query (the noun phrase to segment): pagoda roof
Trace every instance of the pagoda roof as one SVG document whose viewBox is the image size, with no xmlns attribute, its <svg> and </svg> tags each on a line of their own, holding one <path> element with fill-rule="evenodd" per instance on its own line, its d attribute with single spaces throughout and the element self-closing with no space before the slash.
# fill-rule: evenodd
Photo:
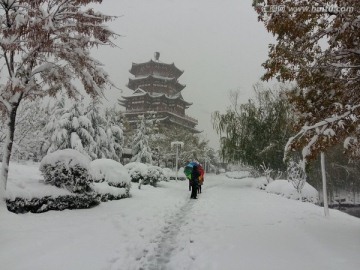
<svg viewBox="0 0 360 270">
<path fill-rule="evenodd" d="M 144 83 L 147 81 L 155 80 L 159 80 L 165 83 L 169 83 L 172 84 L 177 91 L 182 91 L 186 86 L 187 85 L 180 84 L 174 76 L 173 78 L 155 75 L 148 75 L 146 76 L 141 76 L 133 78 L 134 79 L 129 78 L 129 82 L 127 86 L 129 89 L 136 90 L 138 87 L 139 89 L 139 84 Z"/>
<path fill-rule="evenodd" d="M 177 99 L 181 101 L 186 105 L 188 106 L 192 105 L 192 103 L 185 101 L 182 96 L 181 93 L 178 93 L 174 95 L 170 96 L 166 94 L 162 93 L 151 93 L 147 92 L 140 88 L 138 88 L 132 95 L 126 96 L 122 96 L 123 99 L 128 100 L 134 97 L 141 96 L 148 96 L 151 98 L 165 98 L 171 100 L 175 100 Z"/>
<path fill-rule="evenodd" d="M 181 70 L 176 67 L 174 63 L 169 64 L 157 61 L 153 61 L 152 58 L 150 61 L 142 63 L 132 63 L 132 66 L 129 72 L 134 75 L 141 73 L 142 68 L 148 66 L 152 66 L 160 68 L 171 69 L 176 77 L 176 78 L 180 77 L 183 73 L 184 71 Z"/>
</svg>

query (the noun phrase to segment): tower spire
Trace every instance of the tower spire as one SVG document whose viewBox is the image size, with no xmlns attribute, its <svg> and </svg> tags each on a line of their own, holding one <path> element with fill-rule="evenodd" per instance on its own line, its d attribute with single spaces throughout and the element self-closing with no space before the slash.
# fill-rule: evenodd
<svg viewBox="0 0 360 270">
<path fill-rule="evenodd" d="M 155 52 L 154 55 L 155 60 L 158 62 L 159 62 L 160 53 L 159 52 Z"/>
</svg>

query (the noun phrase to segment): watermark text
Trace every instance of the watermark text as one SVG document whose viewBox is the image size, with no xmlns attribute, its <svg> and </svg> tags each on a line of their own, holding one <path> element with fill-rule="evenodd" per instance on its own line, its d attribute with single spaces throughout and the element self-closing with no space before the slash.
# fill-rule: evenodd
<svg viewBox="0 0 360 270">
<path fill-rule="evenodd" d="M 328 13 L 332 14 L 345 13 L 350 13 L 354 12 L 355 8 L 353 7 L 328 6 L 295 6 L 275 5 L 267 5 L 261 7 L 262 11 L 266 13 L 270 13 L 283 12 L 287 11 L 291 13 L 299 13 L 303 12 L 312 13 Z"/>
</svg>

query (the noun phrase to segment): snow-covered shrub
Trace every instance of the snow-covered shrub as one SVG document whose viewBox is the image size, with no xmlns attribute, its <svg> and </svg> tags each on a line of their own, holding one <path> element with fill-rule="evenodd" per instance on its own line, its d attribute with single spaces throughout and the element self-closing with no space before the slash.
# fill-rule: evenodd
<svg viewBox="0 0 360 270">
<path fill-rule="evenodd" d="M 120 163 L 111 159 L 98 159 L 90 162 L 90 167 L 89 172 L 91 179 L 95 182 L 102 182 L 106 181 L 111 186 L 121 188 L 125 188 L 130 186 L 131 179 L 126 168 Z"/>
<path fill-rule="evenodd" d="M 138 162 L 133 162 L 126 164 L 124 167 L 127 169 L 130 176 L 132 182 L 140 183 L 139 184 L 139 188 L 140 188 L 142 184 L 149 184 L 153 186 L 156 186 L 159 181 L 167 181 L 168 177 L 162 168 L 155 166 Z"/>
<path fill-rule="evenodd" d="M 132 182 L 136 182 L 137 183 L 145 178 L 147 174 L 147 168 L 148 166 L 142 163 L 138 162 L 131 162 L 123 166 L 127 169 L 130 176 Z"/>
<path fill-rule="evenodd" d="M 229 178 L 239 179 L 246 178 L 250 176 L 250 172 L 248 171 L 234 171 L 230 172 L 226 172 L 225 176 L 226 175 Z"/>
<path fill-rule="evenodd" d="M 122 198 L 129 197 L 129 193 L 131 185 L 131 180 L 127 170 L 122 164 L 116 161 L 109 159 L 98 159 L 90 162 L 89 176 L 90 174 L 91 179 L 95 182 L 93 186 L 95 192 L 101 196 L 101 201 L 113 200 Z"/>
<path fill-rule="evenodd" d="M 175 174 L 173 172 L 170 168 L 162 168 L 165 178 L 164 181 L 169 181 L 171 176 L 171 175 Z"/>
<path fill-rule="evenodd" d="M 276 194 L 291 199 L 299 200 L 298 192 L 290 182 L 286 180 L 275 180 L 267 185 L 266 190 L 267 192 Z M 305 182 L 302 192 L 302 201 L 307 202 L 311 202 L 317 204 L 319 201 L 319 194 L 317 190 L 309 184 Z"/>
<path fill-rule="evenodd" d="M 64 188 L 68 189 L 71 192 L 78 193 L 91 192 L 92 190 L 90 185 L 91 183 L 88 173 L 90 159 L 79 152 L 75 150 L 71 149 L 65 149 L 56 151 L 45 156 L 42 160 L 40 164 L 40 170 L 44 178 L 45 183 L 53 185 L 57 187 Z"/>
<path fill-rule="evenodd" d="M 304 168 L 304 161 L 296 162 L 292 160 L 291 160 L 288 165 L 287 172 L 287 178 L 292 184 L 297 191 L 300 199 L 301 199 L 302 194 L 302 190 L 306 182 L 307 175 L 306 174 Z"/>
<path fill-rule="evenodd" d="M 166 180 L 166 177 L 162 169 L 163 168 L 161 168 L 157 166 L 148 166 L 146 176 L 145 176 L 143 184 L 149 184 L 153 186 L 156 186 L 159 181 L 164 181 L 165 178 Z"/>
<path fill-rule="evenodd" d="M 184 167 L 180 167 L 178 170 L 178 180 L 183 180 L 181 181 L 187 180 L 187 178 L 184 172 Z"/>
<path fill-rule="evenodd" d="M 187 180 L 187 178 L 184 172 L 184 167 L 180 167 L 177 174 L 177 179 L 180 180 Z M 171 180 L 175 180 L 176 178 L 176 171 L 174 171 L 170 169 L 169 168 L 168 175 L 168 179 Z"/>
<path fill-rule="evenodd" d="M 266 190 L 266 186 L 270 183 L 268 183 L 268 179 L 264 176 L 260 177 L 258 177 L 253 179 L 253 185 L 251 185 L 255 188 L 262 190 Z"/>
<path fill-rule="evenodd" d="M 105 202 L 109 200 L 120 200 L 118 199 L 128 198 L 130 195 L 129 191 L 130 189 L 130 185 L 124 188 L 120 188 L 109 185 L 110 184 L 106 182 L 103 182 L 99 183 L 93 183 L 93 188 L 97 195 L 97 197 L 100 201 Z"/>
<path fill-rule="evenodd" d="M 47 196 L 40 198 L 34 198 L 30 199 L 22 198 L 18 197 L 13 200 L 6 200 L 8 210 L 15 213 L 25 213 L 29 212 L 36 213 L 42 213 L 51 210 L 56 210 L 61 211 L 67 209 L 81 209 L 90 208 L 99 204 L 100 201 L 95 194 L 74 194 L 70 195 L 64 195 L 56 197 Z"/>
<path fill-rule="evenodd" d="M 270 183 L 273 179 L 272 180 L 271 175 L 273 171 L 270 167 L 265 165 L 265 163 L 262 163 L 260 166 L 261 169 L 263 174 L 266 178 L 268 183 Z"/>
</svg>

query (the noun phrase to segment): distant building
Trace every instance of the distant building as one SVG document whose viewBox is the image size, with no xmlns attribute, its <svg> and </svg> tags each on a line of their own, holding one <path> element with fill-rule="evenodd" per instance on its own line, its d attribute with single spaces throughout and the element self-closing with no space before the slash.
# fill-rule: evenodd
<svg viewBox="0 0 360 270">
<path fill-rule="evenodd" d="M 155 53 L 155 59 L 144 63 L 133 63 L 129 72 L 135 77 L 129 79 L 127 87 L 133 91 L 132 95 L 124 96 L 119 100 L 119 104 L 125 107 L 124 115 L 130 124 L 134 124 L 139 120 L 138 115 L 145 115 L 152 112 L 157 120 L 166 126 L 175 125 L 186 129 L 192 133 L 200 133 L 195 127 L 198 123 L 197 120 L 186 115 L 185 111 L 193 104 L 183 99 L 181 92 L 186 86 L 179 83 L 178 78 L 184 73 L 173 64 L 167 64 L 159 61 L 159 53 Z"/>
</svg>

